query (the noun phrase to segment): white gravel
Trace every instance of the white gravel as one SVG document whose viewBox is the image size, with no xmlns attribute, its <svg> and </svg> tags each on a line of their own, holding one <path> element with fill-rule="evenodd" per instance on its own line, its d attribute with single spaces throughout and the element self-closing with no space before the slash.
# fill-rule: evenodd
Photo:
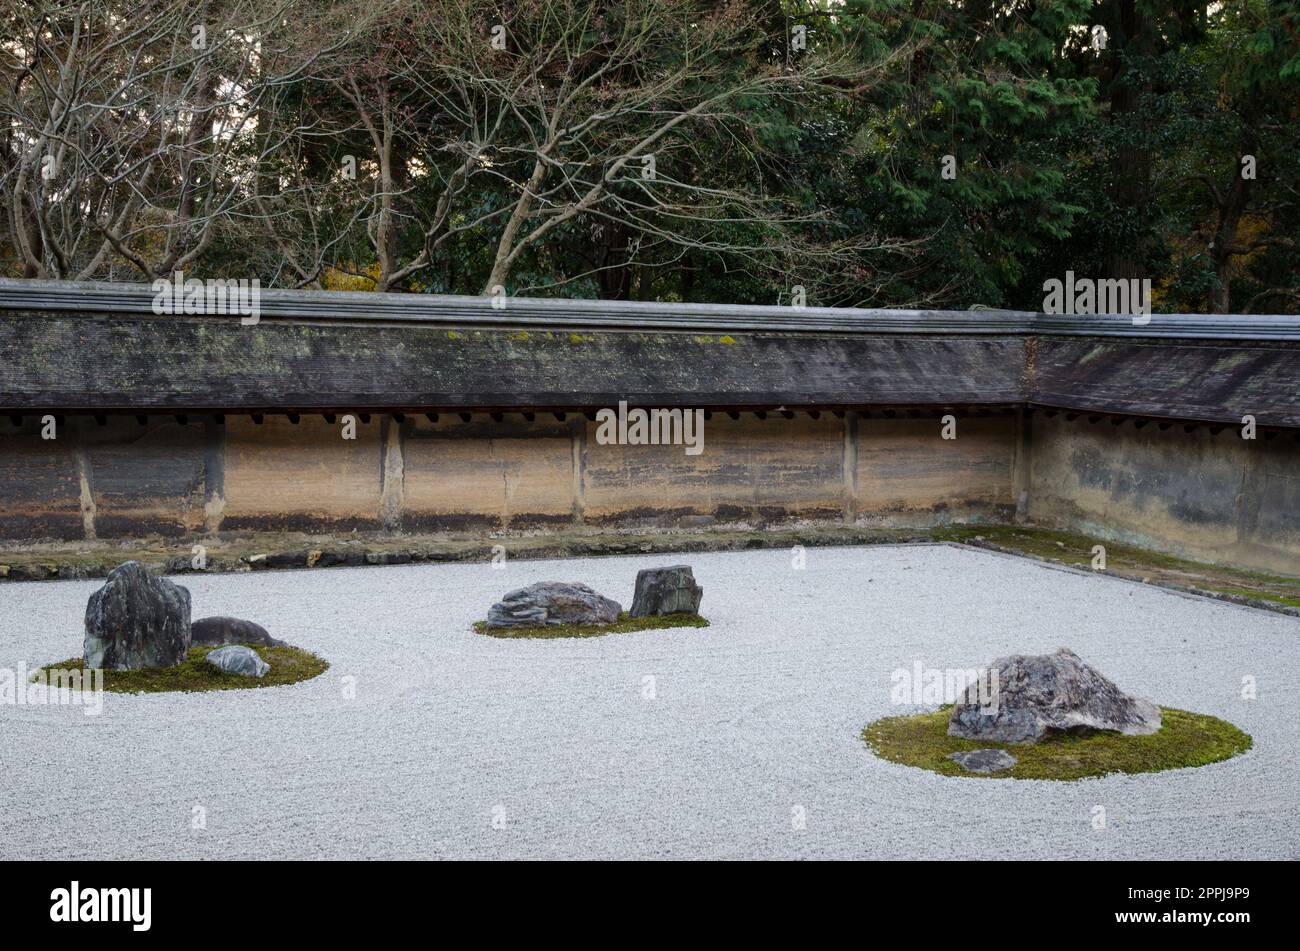
<svg viewBox="0 0 1300 951">
<path fill-rule="evenodd" d="M 227 613 L 262 623 L 275 636 L 324 655 L 333 666 L 322 678 L 289 687 L 189 695 L 108 695 L 98 718 L 74 706 L 0 706 L 0 858 L 490 857 L 1300 858 L 1300 621 L 1005 556 L 948 546 L 808 549 L 806 570 L 794 571 L 787 551 L 509 563 L 504 571 L 473 564 L 186 576 L 197 617 Z M 1066 644 L 1125 688 L 1168 705 L 1224 716 L 1254 736 L 1255 747 L 1245 756 L 1203 768 L 1066 783 L 948 778 L 875 759 L 859 733 L 875 717 L 913 710 L 890 705 L 891 671 L 919 660 L 929 667 L 976 667 L 1006 653 L 1047 651 Z M 469 627 L 504 591 L 540 580 L 581 580 L 628 605 L 637 568 L 685 561 L 693 564 L 712 627 L 632 633 L 575 641 L 498 640 L 474 634 Z M 84 605 L 99 581 L 0 584 L 0 667 L 33 666 L 80 652 Z M 1258 700 L 1240 697 L 1245 675 L 1256 677 Z M 344 696 L 343 677 L 355 677 L 355 699 Z"/>
</svg>

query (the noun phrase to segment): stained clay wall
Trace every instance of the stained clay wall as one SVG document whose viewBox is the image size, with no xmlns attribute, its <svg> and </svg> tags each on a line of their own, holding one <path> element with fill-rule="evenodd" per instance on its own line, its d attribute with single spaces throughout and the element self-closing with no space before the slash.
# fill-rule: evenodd
<svg viewBox="0 0 1300 951">
<path fill-rule="evenodd" d="M 758 526 L 804 519 L 920 529 L 952 522 L 1028 520 L 1187 557 L 1288 574 L 1300 574 L 1300 441 L 1288 432 L 1243 441 L 1235 427 L 1195 427 L 1061 413 L 1003 414 L 959 418 L 956 440 L 941 439 L 939 418 L 850 413 L 713 413 L 705 425 L 704 452 L 692 457 L 680 446 L 600 445 L 595 424 L 582 415 L 454 413 L 437 416 L 356 416 L 356 439 L 341 438 L 341 419 L 231 416 L 219 423 L 208 417 L 67 417 L 54 440 L 42 440 L 39 419 L 0 420 L 0 537 L 10 539 L 172 536 L 234 530 L 480 532 L 574 525 L 672 528 L 741 523 Z"/>
<path fill-rule="evenodd" d="M 596 424 L 580 414 L 442 414 L 437 417 L 356 416 L 356 439 L 342 439 L 340 419 L 228 416 L 223 423 L 158 417 L 67 418 L 53 441 L 41 439 L 38 419 L 0 422 L 0 537 L 103 538 L 225 530 L 350 530 L 464 531 L 534 529 L 557 524 L 688 526 L 740 522 L 758 525 L 800 519 L 923 525 L 960 518 L 1004 518 L 1014 509 L 1015 418 L 1010 415 L 964 420 L 957 440 L 942 440 L 937 419 L 800 414 L 712 413 L 705 425 L 704 451 L 690 456 L 682 446 L 601 445 Z"/>
<path fill-rule="evenodd" d="M 1130 419 L 1118 425 L 1105 418 L 1033 414 L 1029 514 L 1035 523 L 1074 530 L 1190 558 L 1295 575 L 1300 573 L 1300 443 L 1292 433 L 1259 434 L 1254 441 L 1241 438 L 1240 427 L 1195 427 L 1189 432 L 1182 424 L 1138 423 Z"/>
</svg>

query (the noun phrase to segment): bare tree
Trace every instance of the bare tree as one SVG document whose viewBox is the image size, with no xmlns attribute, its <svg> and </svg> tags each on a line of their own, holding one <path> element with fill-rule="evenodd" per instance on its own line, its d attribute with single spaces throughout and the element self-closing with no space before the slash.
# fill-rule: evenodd
<svg viewBox="0 0 1300 951">
<path fill-rule="evenodd" d="M 0 0 L 0 196 L 3 246 L 15 270 L 28 277 L 149 279 L 214 261 L 237 261 L 274 283 L 319 287 L 328 267 L 372 275 L 379 291 L 408 286 L 472 246 L 484 293 L 511 282 L 516 292 L 592 277 L 610 294 L 629 294 L 631 277 L 699 255 L 809 286 L 870 284 L 866 254 L 904 244 L 838 231 L 824 209 L 796 206 L 779 185 L 780 159 L 746 123 L 763 114 L 792 116 L 851 96 L 878 80 L 893 58 L 862 66 L 862 56 L 844 48 L 790 50 L 788 36 L 764 30 L 762 0 L 515 0 L 511 2 L 387 0 L 332 6 L 305 0 Z M 521 274 L 525 259 L 547 273 Z"/>
<path fill-rule="evenodd" d="M 318 28 L 325 10 L 299 0 L 95 0 L 47 0 L 8 5 L 2 16 L 6 41 L 0 45 L 0 199 L 4 206 L 5 237 L 25 276 L 82 279 L 111 276 L 118 266 L 149 279 L 194 265 L 221 228 L 240 217 L 273 214 L 257 187 L 258 174 L 271 158 L 302 136 L 304 130 L 270 104 L 303 76 L 303 71 L 330 48 L 330 30 Z"/>
<path fill-rule="evenodd" d="M 762 181 L 770 157 L 743 126 L 757 100 L 792 110 L 827 95 L 846 96 L 879 79 L 893 57 L 865 67 L 851 49 L 783 53 L 786 37 L 761 34 L 754 6 L 744 1 L 712 6 L 689 0 L 552 0 L 495 4 L 469 0 L 446 0 L 436 5 L 394 2 L 347 63 L 333 61 L 336 72 L 323 76 L 351 104 L 367 133 L 372 147 L 368 237 L 378 264 L 378 289 L 386 290 L 434 264 L 449 241 L 468 233 L 491 243 L 492 259 L 482 292 L 507 284 L 522 257 L 570 227 L 581 226 L 611 240 L 617 253 L 592 269 L 669 264 L 693 249 L 792 273 L 807 286 L 844 273 L 866 251 L 904 247 L 866 235 L 830 235 L 823 211 L 796 208 L 767 192 Z M 719 172 L 719 157 L 707 151 L 730 144 L 752 171 L 743 180 Z M 506 198 L 486 205 L 475 198 L 483 186 Z"/>
</svg>

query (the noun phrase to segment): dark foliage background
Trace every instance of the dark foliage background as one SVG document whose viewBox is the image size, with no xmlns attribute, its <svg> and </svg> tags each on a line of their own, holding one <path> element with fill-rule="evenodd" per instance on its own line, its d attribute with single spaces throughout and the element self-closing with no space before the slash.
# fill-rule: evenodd
<svg viewBox="0 0 1300 951">
<path fill-rule="evenodd" d="M 256 277 L 268 285 L 480 294 L 492 292 L 627 299 L 780 303 L 803 291 L 810 305 L 1040 308 L 1047 277 L 1149 278 L 1157 311 L 1300 312 L 1300 13 L 1294 0 L 739 0 L 735 2 L 598 0 L 497 2 L 381 0 L 367 6 L 288 0 L 37 2 L 0 0 L 0 272 L 15 278 L 151 280 L 180 268 L 197 276 Z"/>
</svg>

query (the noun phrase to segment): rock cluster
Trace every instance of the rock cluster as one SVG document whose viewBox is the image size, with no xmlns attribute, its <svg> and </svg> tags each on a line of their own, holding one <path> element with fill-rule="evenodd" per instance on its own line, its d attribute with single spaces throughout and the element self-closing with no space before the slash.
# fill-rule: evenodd
<svg viewBox="0 0 1300 951">
<path fill-rule="evenodd" d="M 489 609 L 486 625 L 490 628 L 583 624 L 608 624 L 617 621 L 622 613 L 622 606 L 581 583 L 540 582 L 507 594 Z M 630 616 L 635 618 L 674 614 L 697 614 L 703 590 L 695 581 L 691 566 L 679 565 L 638 571 Z"/>
<path fill-rule="evenodd" d="M 109 572 L 104 585 L 89 598 L 85 619 L 83 662 L 90 669 L 126 670 L 174 666 L 182 662 L 193 644 L 286 646 L 259 625 L 239 618 L 209 617 L 192 623 L 190 591 L 162 577 L 154 576 L 139 562 L 128 561 Z M 248 647 L 224 646 L 208 654 L 207 661 L 235 673 L 263 677 L 270 666 Z"/>
<path fill-rule="evenodd" d="M 1161 710 L 1148 700 L 1130 696 L 1067 648 L 1062 648 L 1050 655 L 1015 655 L 995 660 L 992 704 L 972 685 L 951 711 L 948 735 L 1010 743 L 1037 743 L 1049 735 L 1061 733 L 1085 735 L 1101 731 L 1115 731 L 1128 735 L 1146 735 L 1161 729 Z"/>
</svg>

